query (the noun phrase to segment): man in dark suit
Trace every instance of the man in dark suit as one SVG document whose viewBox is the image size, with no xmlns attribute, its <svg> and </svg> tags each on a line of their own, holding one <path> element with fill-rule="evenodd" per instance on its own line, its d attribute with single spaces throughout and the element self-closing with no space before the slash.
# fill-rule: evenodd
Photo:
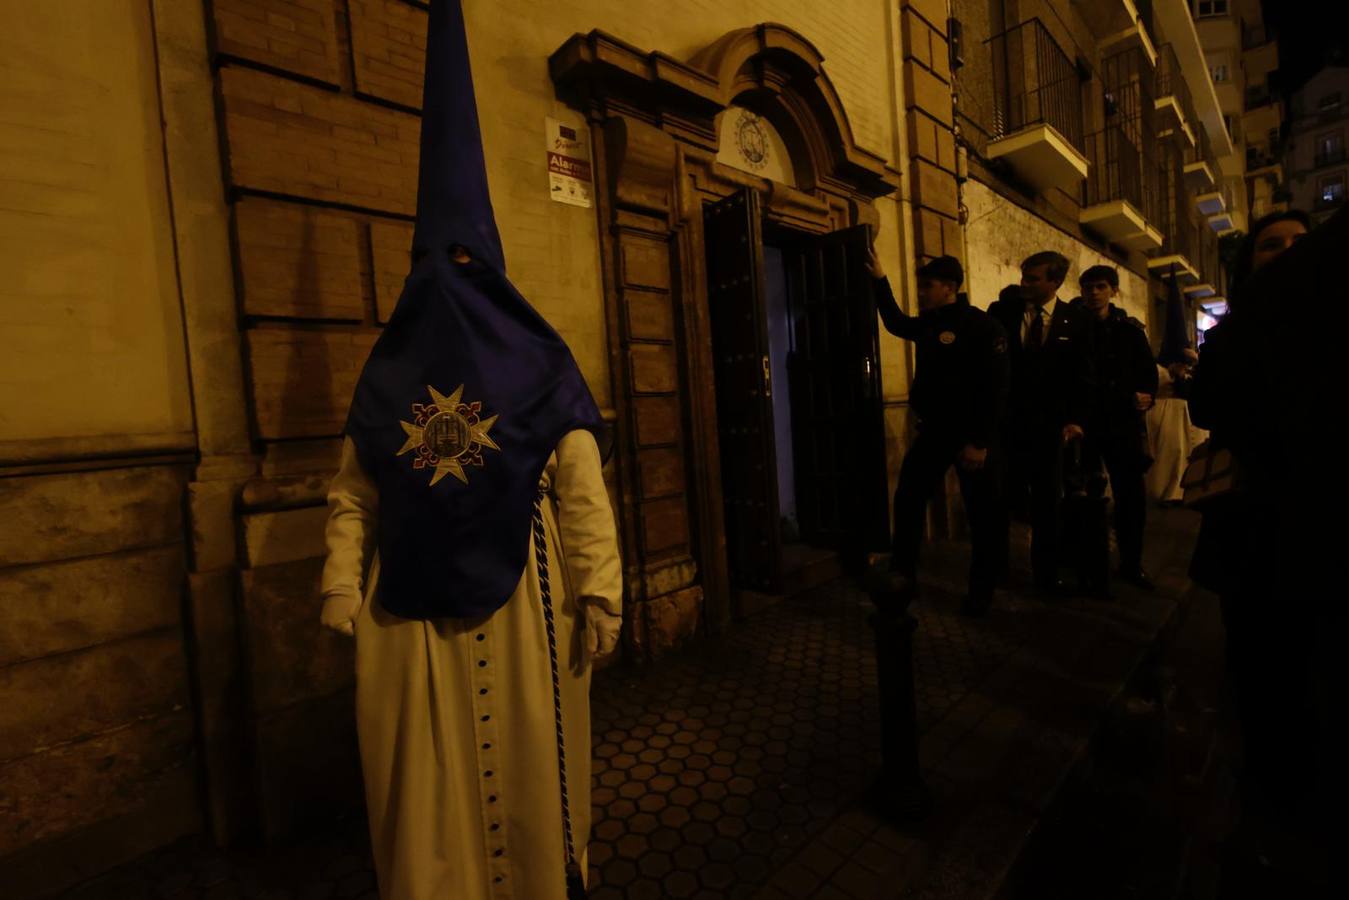
<svg viewBox="0 0 1349 900">
<path fill-rule="evenodd" d="M 988 313 L 1001 324 L 1007 336 L 1011 366 L 1008 497 L 1019 512 L 1028 511 L 1032 532 L 1032 570 L 1036 586 L 1047 593 L 1062 592 L 1058 573 L 1063 449 L 1069 442 L 1082 439 L 1092 401 L 1091 320 L 1086 311 L 1057 298 L 1068 271 L 1068 260 L 1054 251 L 1042 251 L 1023 261 L 1019 297 L 1006 292 L 990 306 Z"/>
</svg>

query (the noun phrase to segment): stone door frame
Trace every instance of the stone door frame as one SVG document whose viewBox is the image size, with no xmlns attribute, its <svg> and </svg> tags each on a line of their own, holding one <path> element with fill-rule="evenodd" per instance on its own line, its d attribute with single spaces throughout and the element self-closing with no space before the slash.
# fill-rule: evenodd
<svg viewBox="0 0 1349 900">
<path fill-rule="evenodd" d="M 709 630 L 716 634 L 729 622 L 731 594 L 727 568 L 702 215 L 703 205 L 745 188 L 758 191 L 767 221 L 807 233 L 824 233 L 856 225 L 879 226 L 874 200 L 898 189 L 898 173 L 879 156 L 856 146 L 843 108 L 816 48 L 797 31 L 767 22 L 728 33 L 685 63 L 658 52 L 645 52 L 599 30 L 574 36 L 551 55 L 550 71 L 560 98 L 585 114 L 591 127 L 612 394 L 616 413 L 618 509 L 632 647 L 642 660 L 654 657 L 694 631 L 700 611 Z M 797 186 L 791 187 L 718 163 L 717 116 L 734 103 L 768 119 L 788 145 Z"/>
</svg>

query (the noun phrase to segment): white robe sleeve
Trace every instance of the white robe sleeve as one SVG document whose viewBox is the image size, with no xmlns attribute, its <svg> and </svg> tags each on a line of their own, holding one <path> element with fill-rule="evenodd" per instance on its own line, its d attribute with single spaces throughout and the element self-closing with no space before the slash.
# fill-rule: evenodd
<svg viewBox="0 0 1349 900">
<path fill-rule="evenodd" d="M 355 619 L 361 607 L 366 577 L 377 545 L 378 491 L 361 466 L 353 443 L 349 437 L 344 440 L 340 467 L 329 488 L 328 501 L 330 511 L 325 534 L 328 553 L 322 576 L 323 611 L 321 617 L 323 625 L 349 634 L 353 633 Z"/>
<path fill-rule="evenodd" d="M 622 612 L 622 574 L 614 517 L 603 480 L 601 458 L 593 435 L 584 429 L 567 434 L 557 445 L 557 468 L 554 488 L 558 503 L 558 528 L 571 587 L 579 608 L 583 611 L 588 629 L 587 643 L 593 654 L 601 656 L 612 649 L 617 639 Z"/>
</svg>

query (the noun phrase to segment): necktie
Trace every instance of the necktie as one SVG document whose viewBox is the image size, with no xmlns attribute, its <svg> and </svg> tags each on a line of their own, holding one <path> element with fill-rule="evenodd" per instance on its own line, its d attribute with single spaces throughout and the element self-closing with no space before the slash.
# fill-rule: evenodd
<svg viewBox="0 0 1349 900">
<path fill-rule="evenodd" d="M 1037 307 L 1033 313 L 1034 317 L 1029 329 L 1028 338 L 1028 347 L 1032 349 L 1038 349 L 1042 346 L 1044 328 L 1042 311 Z"/>
</svg>

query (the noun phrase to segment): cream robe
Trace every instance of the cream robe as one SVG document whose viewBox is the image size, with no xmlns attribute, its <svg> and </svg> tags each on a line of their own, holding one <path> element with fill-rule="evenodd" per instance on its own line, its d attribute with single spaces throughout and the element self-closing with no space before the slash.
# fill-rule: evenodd
<svg viewBox="0 0 1349 900">
<path fill-rule="evenodd" d="M 1186 401 L 1175 396 L 1174 382 L 1169 372 L 1159 364 L 1159 389 L 1155 404 L 1146 414 L 1149 449 L 1153 462 L 1146 475 L 1147 494 L 1156 501 L 1180 501 L 1183 496 L 1180 482 L 1193 449 L 1207 439 L 1207 432 L 1194 426 L 1191 422 Z"/>
<path fill-rule="evenodd" d="M 564 864 L 553 697 L 547 642 L 533 545 L 520 584 L 504 606 L 484 619 L 405 620 L 385 612 L 373 599 L 379 571 L 376 536 L 378 495 L 347 438 L 339 472 L 330 489 L 324 595 L 359 590 L 364 598 L 356 623 L 357 724 L 374 858 L 383 900 L 473 900 L 479 898 L 564 899 Z M 621 614 L 621 574 L 613 515 L 603 481 L 598 447 L 589 431 L 573 431 L 560 441 L 541 478 L 559 657 L 573 841 L 585 872 L 584 852 L 590 829 L 590 667 L 583 650 L 584 604 L 597 604 L 612 617 Z"/>
</svg>

